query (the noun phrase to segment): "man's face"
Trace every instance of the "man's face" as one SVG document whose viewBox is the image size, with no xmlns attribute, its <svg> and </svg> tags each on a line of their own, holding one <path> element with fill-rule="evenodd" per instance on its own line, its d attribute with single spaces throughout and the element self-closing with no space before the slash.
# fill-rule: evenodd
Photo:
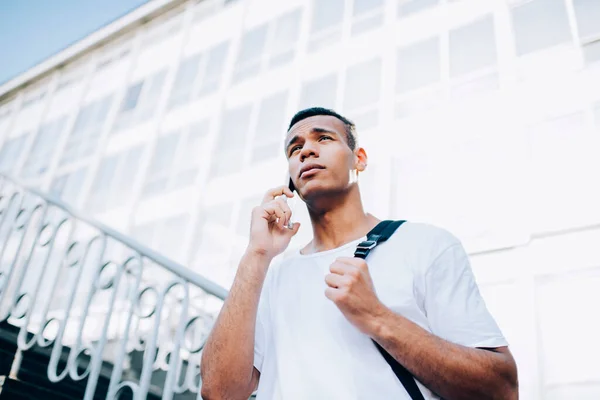
<svg viewBox="0 0 600 400">
<path fill-rule="evenodd" d="M 293 126 L 287 134 L 285 151 L 287 156 L 290 175 L 298 192 L 306 202 L 321 195 L 330 195 L 341 192 L 347 189 L 351 183 L 351 172 L 356 166 L 357 158 L 352 150 L 348 147 L 345 126 L 343 122 L 333 116 L 313 116 L 300 121 Z"/>
</svg>

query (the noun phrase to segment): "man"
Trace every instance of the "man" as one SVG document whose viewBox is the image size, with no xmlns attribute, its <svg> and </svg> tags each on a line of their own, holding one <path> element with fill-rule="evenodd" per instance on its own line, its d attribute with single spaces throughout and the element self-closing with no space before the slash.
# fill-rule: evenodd
<svg viewBox="0 0 600 400">
<path fill-rule="evenodd" d="M 505 340 L 481 298 L 465 252 L 459 241 L 445 231 L 428 225 L 407 222 L 386 242 L 374 249 L 366 260 L 352 257 L 355 247 L 380 220 L 363 210 L 356 176 L 367 168 L 367 152 L 356 145 L 355 128 L 350 121 L 329 109 L 313 108 L 298 112 L 290 123 L 285 148 L 290 175 L 299 196 L 307 204 L 314 238 L 296 254 L 271 267 L 272 259 L 285 250 L 300 225 L 287 226 L 292 214 L 282 196 L 294 197 L 287 187 L 272 188 L 252 213 L 249 246 L 241 260 L 231 290 L 204 348 L 201 367 L 203 399 L 245 399 L 258 388 L 258 399 L 411 399 L 373 343 L 373 339 L 414 375 L 425 399 L 518 399 L 516 365 Z"/>
</svg>

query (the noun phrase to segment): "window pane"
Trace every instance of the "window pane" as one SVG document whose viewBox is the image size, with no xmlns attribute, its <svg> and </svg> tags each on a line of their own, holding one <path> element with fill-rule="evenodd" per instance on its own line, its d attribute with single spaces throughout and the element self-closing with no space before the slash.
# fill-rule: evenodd
<svg viewBox="0 0 600 400">
<path fill-rule="evenodd" d="M 115 185 L 111 189 L 111 196 L 109 202 L 109 206 L 115 206 L 125 204 L 129 199 L 132 193 L 136 178 L 140 171 L 140 162 L 142 154 L 142 147 L 139 146 L 119 154 L 120 164 L 119 172 L 117 175 Z"/>
<path fill-rule="evenodd" d="M 242 79 L 258 73 L 260 66 L 260 60 L 264 50 L 267 33 L 267 25 L 265 24 L 246 32 L 242 40 L 235 68 L 235 75 L 236 79 Z"/>
<path fill-rule="evenodd" d="M 353 36 L 358 35 L 362 33 L 376 28 L 383 24 L 383 12 L 380 12 L 373 15 L 367 16 L 366 18 L 362 18 L 352 23 L 351 34 Z"/>
<path fill-rule="evenodd" d="M 174 107 L 178 105 L 186 103 L 190 98 L 190 96 L 198 70 L 198 66 L 200 61 L 201 55 L 195 55 L 184 60 L 179 67 L 175 80 L 169 102 L 170 107 Z"/>
<path fill-rule="evenodd" d="M 27 177 L 38 176 L 46 172 L 52 157 L 55 153 L 59 138 L 66 121 L 65 117 L 60 118 L 41 126 L 22 172 L 23 175 Z"/>
<path fill-rule="evenodd" d="M 130 86 L 127 90 L 125 97 L 121 106 L 121 112 L 123 112 L 134 109 L 137 105 L 139 98 L 143 85 L 143 81 Z"/>
<path fill-rule="evenodd" d="M 515 36 L 517 54 L 522 55 L 563 43 L 568 42 L 571 38 L 569 25 L 564 0 L 532 0 L 514 8 L 512 11 L 512 19 Z"/>
<path fill-rule="evenodd" d="M 315 33 L 324 30 L 328 28 L 332 28 L 342 22 L 344 14 L 344 0 L 335 0 L 317 1 L 315 0 L 313 4 L 313 17 L 312 21 L 311 32 Z"/>
<path fill-rule="evenodd" d="M 436 37 L 399 49 L 397 58 L 396 81 L 396 88 L 397 92 L 403 92 L 411 90 L 436 82 L 440 80 L 440 59 L 439 38 Z"/>
<path fill-rule="evenodd" d="M 157 104 L 161 94 L 166 74 L 166 71 L 160 71 L 149 78 L 148 87 L 147 91 L 145 91 L 142 105 L 142 109 L 139 110 L 138 120 L 137 123 L 143 121 L 153 116 Z"/>
<path fill-rule="evenodd" d="M 252 162 L 258 162 L 274 158 L 283 151 L 283 140 L 285 133 L 285 115 L 287 104 L 287 92 L 281 92 L 264 99 L 261 103 L 260 107 L 256 132 L 253 145 L 252 157 Z M 277 149 L 270 153 L 266 153 L 264 147 L 272 145 Z"/>
<path fill-rule="evenodd" d="M 199 94 L 202 95 L 217 91 L 220 85 L 222 74 L 228 52 L 229 44 L 226 42 L 213 47 L 209 52 L 205 72 L 200 84 Z"/>
<path fill-rule="evenodd" d="M 243 149 L 250 121 L 251 108 L 250 104 L 232 109 L 226 110 L 222 117 L 222 123 L 219 135 L 217 147 L 219 150 L 237 148 L 241 148 Z"/>
<path fill-rule="evenodd" d="M 346 79 L 346 89 L 344 103 L 344 110 L 350 110 L 377 102 L 380 96 L 381 76 L 381 60 L 378 58 L 349 67 L 347 72 Z"/>
<path fill-rule="evenodd" d="M 422 11 L 428 8 L 435 6 L 439 4 L 439 0 L 399 0 L 398 7 L 398 16 L 405 16 Z"/>
<path fill-rule="evenodd" d="M 591 64 L 600 61 L 600 40 L 597 41 L 584 45 L 583 50 L 584 57 L 586 64 Z"/>
<path fill-rule="evenodd" d="M 91 103 L 84 107 L 79 113 L 77 117 L 76 122 L 68 138 L 61 160 L 61 166 L 89 155 L 94 151 L 100 135 L 110 107 L 112 96 L 107 96 L 99 100 Z"/>
<path fill-rule="evenodd" d="M 378 8 L 383 6 L 384 2 L 383 0 L 354 0 L 353 16 L 355 16 L 372 11 Z"/>
<path fill-rule="evenodd" d="M 335 104 L 337 85 L 337 78 L 335 74 L 331 74 L 321 78 L 307 82 L 303 84 L 301 95 L 300 106 L 301 109 L 318 106 L 328 108 L 334 108 Z"/>
<path fill-rule="evenodd" d="M 285 112 L 287 104 L 287 92 L 280 92 L 264 99 L 261 101 L 257 126 L 256 139 L 269 139 L 274 138 L 283 141 Z"/>
<path fill-rule="evenodd" d="M 24 134 L 16 138 L 6 141 L 0 151 L 0 171 L 7 172 L 12 172 L 11 170 L 13 169 L 20 156 L 24 146 L 25 140 L 28 135 Z"/>
<path fill-rule="evenodd" d="M 275 27 L 275 32 L 271 51 L 270 66 L 282 64 L 290 61 L 293 57 L 296 43 L 299 35 L 301 11 L 297 10 L 286 14 L 277 19 Z M 290 53 L 285 57 L 279 57 L 283 53 Z"/>
<path fill-rule="evenodd" d="M 493 17 L 491 15 L 481 20 L 460 28 L 454 30 L 450 32 L 450 74 L 452 77 L 470 72 L 496 64 L 496 48 Z"/>
<path fill-rule="evenodd" d="M 113 177 L 115 177 L 117 167 L 118 157 L 116 154 L 103 159 L 99 167 L 89 199 L 88 204 L 92 209 L 96 210 L 105 209 L 107 199 L 110 192 L 110 189 Z"/>
<path fill-rule="evenodd" d="M 193 124 L 189 128 L 186 142 L 178 161 L 179 165 L 185 168 L 192 166 L 198 165 L 199 159 L 199 155 L 205 142 L 206 137 L 209 131 L 210 125 L 208 120 L 204 120 Z"/>
<path fill-rule="evenodd" d="M 226 175 L 237 171 L 242 167 L 245 146 L 250 120 L 251 110 L 251 106 L 247 105 L 225 111 L 222 117 L 221 128 L 217 139 L 216 150 L 212 157 L 211 174 L 213 177 Z"/>
<path fill-rule="evenodd" d="M 61 198 L 66 202 L 72 204 L 76 204 L 82 189 L 83 184 L 87 175 L 87 166 L 74 172 L 61 176 L 54 181 L 52 190 L 53 194 Z"/>
<path fill-rule="evenodd" d="M 169 175 L 171 168 L 173 164 L 177 147 L 180 137 L 180 133 L 178 132 L 159 137 L 148 173 L 148 179 L 155 175 Z"/>
<path fill-rule="evenodd" d="M 600 2 L 596 0 L 573 0 L 577 20 L 579 35 L 582 38 L 593 36 L 600 34 Z"/>
</svg>

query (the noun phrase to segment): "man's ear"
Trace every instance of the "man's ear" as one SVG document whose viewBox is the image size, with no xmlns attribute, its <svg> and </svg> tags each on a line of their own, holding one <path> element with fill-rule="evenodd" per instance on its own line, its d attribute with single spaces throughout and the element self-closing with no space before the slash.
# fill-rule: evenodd
<svg viewBox="0 0 600 400">
<path fill-rule="evenodd" d="M 359 147 L 354 151 L 355 157 L 355 168 L 360 172 L 364 171 L 366 169 L 368 162 L 368 158 L 365 149 L 361 147 Z"/>
</svg>

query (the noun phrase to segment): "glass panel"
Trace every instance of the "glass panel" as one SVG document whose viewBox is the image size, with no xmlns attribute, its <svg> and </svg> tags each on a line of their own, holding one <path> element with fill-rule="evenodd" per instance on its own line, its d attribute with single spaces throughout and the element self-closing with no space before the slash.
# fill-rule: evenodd
<svg viewBox="0 0 600 400">
<path fill-rule="evenodd" d="M 84 107 L 78 114 L 75 125 L 68 138 L 61 160 L 61 166 L 89 155 L 94 151 L 100 135 L 110 107 L 112 96 L 107 96 L 99 100 L 91 103 Z"/>
<path fill-rule="evenodd" d="M 584 45 L 583 50 L 584 57 L 586 64 L 591 64 L 600 61 L 600 40 L 597 41 Z"/>
<path fill-rule="evenodd" d="M 185 145 L 183 146 L 180 154 L 178 157 L 178 161 L 179 169 L 186 169 L 192 166 L 195 166 L 199 164 L 199 155 L 202 151 L 202 146 L 204 145 L 206 136 L 209 130 L 209 121 L 201 121 L 194 124 L 189 128 Z"/>
<path fill-rule="evenodd" d="M 419 12 L 437 5 L 441 2 L 438 0 L 399 0 L 398 5 L 398 17 L 403 16 L 402 17 Z"/>
<path fill-rule="evenodd" d="M 539 50 L 567 42 L 571 39 L 570 30 L 564 0 L 532 0 L 516 7 L 512 11 L 512 20 L 515 37 L 517 54 L 520 56 Z"/>
<path fill-rule="evenodd" d="M 280 92 L 263 99 L 260 105 L 256 134 L 256 139 L 266 139 L 275 138 L 282 141 L 285 133 L 284 126 L 284 121 L 287 102 L 287 92 Z"/>
<path fill-rule="evenodd" d="M 194 81 L 196 77 L 201 56 L 199 55 L 195 55 L 184 60 L 179 67 L 175 80 L 169 102 L 169 107 L 174 107 L 185 103 L 189 101 L 193 86 L 194 86 Z"/>
<path fill-rule="evenodd" d="M 248 129 L 250 123 L 251 105 L 246 105 L 237 108 L 226 110 L 222 117 L 222 122 L 217 145 L 217 149 L 221 150 L 239 148 L 243 149 L 244 147 Z"/>
<path fill-rule="evenodd" d="M 175 154 L 180 138 L 180 133 L 178 132 L 159 137 L 148 173 L 148 178 L 150 178 L 154 175 L 168 175 L 172 167 L 175 158 Z"/>
<path fill-rule="evenodd" d="M 310 107 L 317 107 L 334 108 L 335 104 L 337 85 L 337 78 L 336 74 L 331 74 L 324 77 L 304 83 L 302 89 L 301 93 L 300 108 L 302 109 Z"/>
<path fill-rule="evenodd" d="M 373 29 L 382 25 L 383 23 L 383 12 L 373 15 L 366 17 L 368 18 L 363 18 L 353 22 L 352 26 L 351 31 L 352 36 L 354 36 Z"/>
<path fill-rule="evenodd" d="M 48 167 L 52 157 L 54 155 L 59 138 L 66 121 L 65 116 L 41 126 L 29 155 L 22 174 L 27 177 L 38 176 L 44 173 Z"/>
<path fill-rule="evenodd" d="M 132 193 L 136 178 L 140 171 L 140 162 L 142 154 L 142 147 L 139 146 L 119 154 L 119 172 L 115 179 L 115 183 L 110 190 L 110 194 L 109 207 L 125 204 L 129 199 Z"/>
<path fill-rule="evenodd" d="M 210 51 L 209 50 L 205 73 L 200 83 L 199 95 L 204 95 L 218 90 L 220 83 L 225 62 L 227 57 L 229 44 L 226 42 L 213 47 Z"/>
<path fill-rule="evenodd" d="M 354 0 L 353 16 L 356 16 L 372 11 L 383 6 L 384 4 L 384 0 Z"/>
<path fill-rule="evenodd" d="M 579 35 L 582 38 L 593 36 L 600 34 L 600 2 L 597 0 L 573 0 L 578 27 Z"/>
<path fill-rule="evenodd" d="M 313 6 L 313 15 L 312 19 L 311 32 L 314 33 L 334 27 L 336 25 L 341 24 L 344 14 L 344 0 L 328 0 L 324 1 L 314 1 Z"/>
<path fill-rule="evenodd" d="M 406 92 L 436 82 L 440 81 L 440 60 L 439 37 L 434 37 L 403 48 L 399 49 L 397 57 L 396 80 L 396 92 Z"/>
<path fill-rule="evenodd" d="M 125 112 L 132 109 L 136 108 L 143 85 L 143 81 L 131 85 L 127 90 L 125 97 L 121 106 L 121 112 Z"/>
<path fill-rule="evenodd" d="M 297 10 L 286 14 L 277 19 L 275 27 L 275 31 L 271 51 L 271 57 L 269 62 L 270 66 L 278 65 L 280 64 L 289 62 L 293 58 L 294 48 L 299 36 L 301 11 Z M 290 55 L 284 58 L 276 56 L 292 50 Z"/>
<path fill-rule="evenodd" d="M 98 170 L 90 197 L 88 203 L 91 208 L 97 210 L 102 209 L 106 206 L 106 202 L 110 193 L 110 189 L 112 180 L 116 173 L 118 160 L 117 154 L 104 158 Z"/>
<path fill-rule="evenodd" d="M 53 185 L 53 194 L 62 198 L 66 202 L 75 205 L 79 196 L 81 193 L 83 184 L 87 175 L 87 166 L 71 173 L 57 178 Z"/>
<path fill-rule="evenodd" d="M 11 170 L 13 169 L 20 156 L 24 146 L 25 140 L 28 135 L 27 133 L 16 138 L 6 141 L 2 147 L 0 151 L 0 171 L 7 172 L 12 172 Z"/>
<path fill-rule="evenodd" d="M 265 46 L 267 34 L 267 25 L 265 24 L 246 32 L 243 37 L 235 68 L 235 78 L 238 79 L 245 78 L 258 73 L 260 66 L 260 62 Z"/>
<path fill-rule="evenodd" d="M 225 111 L 222 117 L 221 127 L 217 141 L 216 148 L 217 152 L 212 156 L 211 175 L 213 177 L 226 175 L 235 172 L 241 168 L 243 163 L 244 154 L 246 139 L 250 122 L 251 106 L 247 105 Z"/>
<path fill-rule="evenodd" d="M 349 110 L 368 105 L 377 102 L 380 96 L 381 76 L 381 60 L 379 58 L 357 64 L 348 68 L 346 79 L 346 89 L 344 103 L 344 109 Z"/>
<path fill-rule="evenodd" d="M 287 104 L 287 92 L 281 92 L 264 99 L 261 103 L 260 107 L 256 132 L 253 145 L 252 162 L 258 162 L 274 158 L 282 151 L 283 145 L 283 140 L 285 133 L 285 115 Z M 264 154 L 262 146 L 275 144 L 278 150 L 269 154 Z"/>
<path fill-rule="evenodd" d="M 144 94 L 142 109 L 139 110 L 138 121 L 139 122 L 143 121 L 153 116 L 156 106 L 159 100 L 165 78 L 166 72 L 164 71 L 160 71 L 151 77 L 148 83 L 149 86 L 147 90 Z"/>
<path fill-rule="evenodd" d="M 450 76 L 453 77 L 467 73 L 496 64 L 496 48 L 493 17 L 490 15 L 481 20 L 451 31 L 449 39 L 450 53 Z"/>
</svg>

